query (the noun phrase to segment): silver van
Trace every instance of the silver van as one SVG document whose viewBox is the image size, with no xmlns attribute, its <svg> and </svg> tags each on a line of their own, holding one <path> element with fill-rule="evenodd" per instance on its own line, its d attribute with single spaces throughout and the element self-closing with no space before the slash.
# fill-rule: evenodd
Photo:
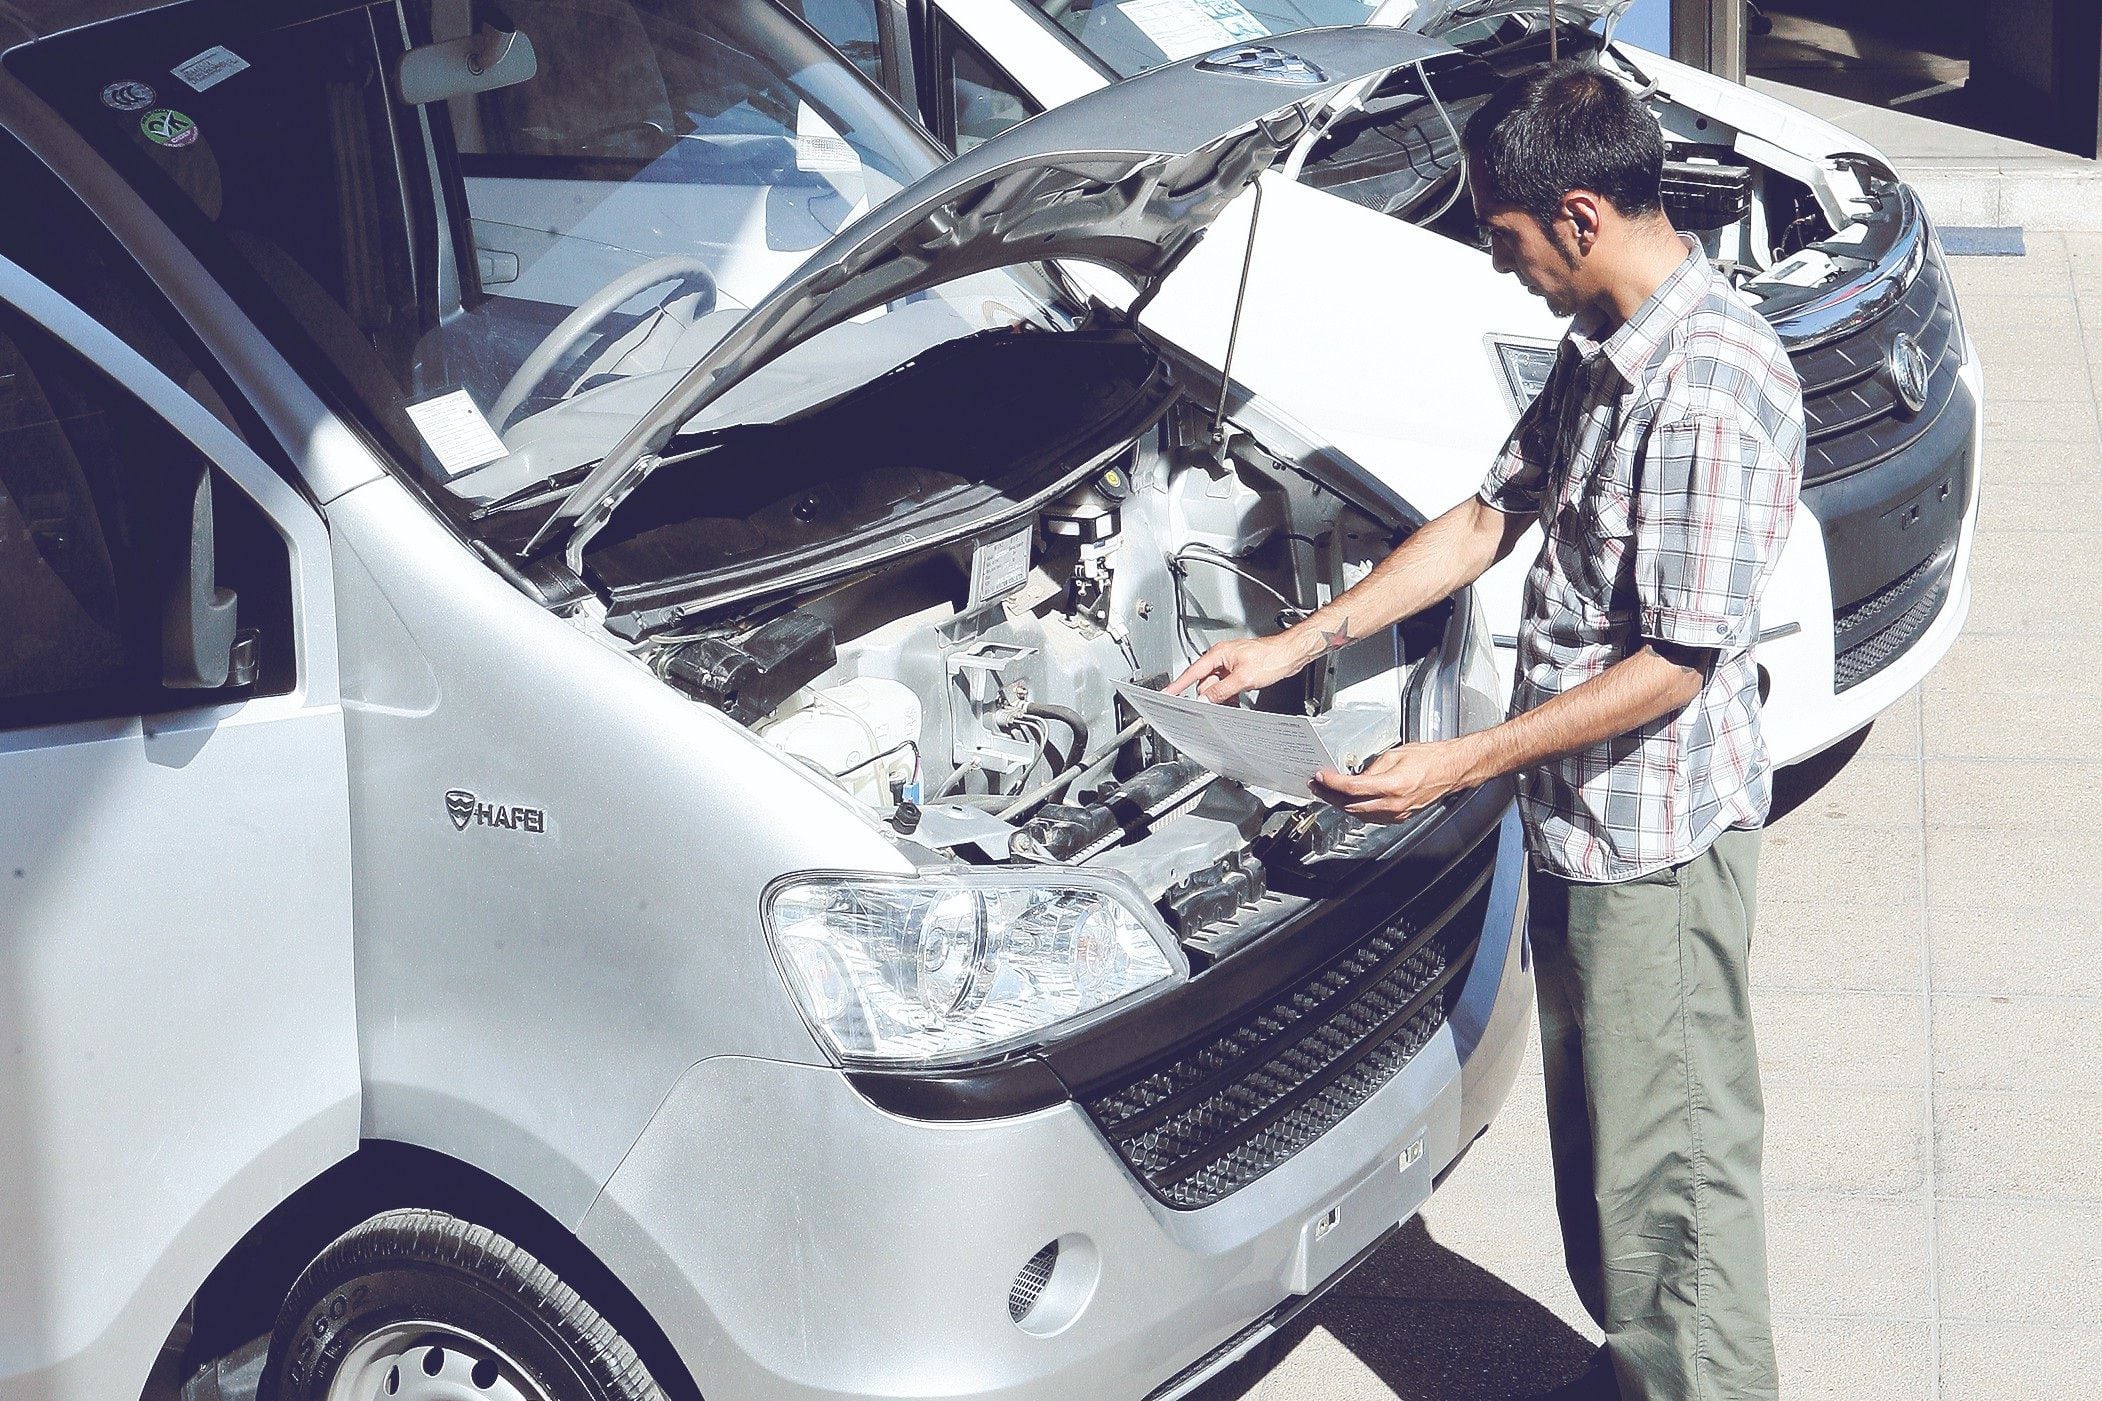
<svg viewBox="0 0 2102 1401">
<path fill-rule="evenodd" d="M 849 63 L 767 0 L 16 0 L 0 23 L 0 1399 L 358 1401 L 1174 1397 L 1249 1350 L 1410 1216 L 1488 1123 L 1515 1077 L 1529 1008 L 1520 851 L 1507 785 L 1468 793 L 1393 828 L 1210 774 L 1137 722 L 1113 683 L 1161 680 L 1215 638 L 1272 629 L 1359 578 L 1419 517 L 1333 449 L 1142 329 L 1146 299 L 1337 86 L 1437 49 L 1397 30 L 1332 30 L 1172 65 L 1044 114 L 949 164 Z M 1499 712 L 1484 626 L 1466 596 L 1259 698 L 1377 746 L 1486 724 Z"/>
</svg>

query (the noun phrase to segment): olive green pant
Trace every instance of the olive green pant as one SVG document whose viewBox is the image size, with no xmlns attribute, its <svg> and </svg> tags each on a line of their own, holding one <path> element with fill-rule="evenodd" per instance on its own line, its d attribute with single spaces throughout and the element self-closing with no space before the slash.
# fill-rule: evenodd
<svg viewBox="0 0 2102 1401">
<path fill-rule="evenodd" d="M 1760 833 L 1732 830 L 1685 864 L 1617 884 L 1575 884 L 1534 868 L 1530 929 L 1535 954 L 1548 1119 L 1566 1262 L 1578 1296 L 1603 1329 L 1615 1377 L 1624 1398 L 1750 1401 L 1777 1396 L 1777 1373 L 1771 1333 L 1761 1182 L 1763 1107 L 1746 978 Z"/>
</svg>

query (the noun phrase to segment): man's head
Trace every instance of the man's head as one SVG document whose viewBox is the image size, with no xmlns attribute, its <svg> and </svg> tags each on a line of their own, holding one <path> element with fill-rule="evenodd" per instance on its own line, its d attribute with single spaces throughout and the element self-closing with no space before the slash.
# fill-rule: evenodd
<svg viewBox="0 0 2102 1401">
<path fill-rule="evenodd" d="M 1625 86 L 1586 60 L 1566 60 L 1508 83 L 1469 119 L 1463 134 L 1476 217 L 1488 235 L 1495 268 L 1515 274 L 1558 315 L 1572 315 L 1599 302 L 1605 290 L 1626 269 L 1630 254 L 1653 255 L 1659 239 L 1672 236 L 1659 199 L 1663 146 L 1659 125 Z"/>
</svg>

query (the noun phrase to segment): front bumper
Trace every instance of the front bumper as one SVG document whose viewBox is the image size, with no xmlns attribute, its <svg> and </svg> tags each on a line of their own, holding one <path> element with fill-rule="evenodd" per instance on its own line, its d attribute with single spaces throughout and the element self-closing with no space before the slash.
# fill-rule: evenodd
<svg viewBox="0 0 2102 1401">
<path fill-rule="evenodd" d="M 1523 937 L 1523 852 L 1515 811 L 1502 817 L 1481 946 L 1445 1024 L 1400 1072 L 1320 1138 L 1214 1206 L 1177 1211 L 1143 1188 L 1082 1107 L 1069 1102 L 1006 1118 L 928 1121 L 881 1110 L 835 1070 L 726 1056 L 689 1070 L 580 1225 L 580 1234 L 656 1317 L 708 1396 L 744 1401 L 841 1401 L 845 1398 L 1002 1398 L 1006 1401 L 1176 1397 L 1227 1365 L 1423 1205 L 1436 1179 L 1480 1133 L 1511 1088 L 1524 1049 L 1532 977 Z M 1059 1260 L 1040 1296 L 1058 1307 L 1015 1321 L 1009 1295 L 1026 1263 L 1056 1240 Z"/>
<path fill-rule="evenodd" d="M 1971 559 L 1979 512 L 1984 382 L 1974 349 L 1958 373 L 1958 384 L 1936 432 L 1899 456 L 1853 477 L 1805 490 L 1796 523 L 1761 603 L 1762 634 L 1755 656 L 1768 688 L 1761 722 L 1771 758 L 1779 766 L 1803 761 L 1859 731 L 1906 694 L 1946 655 L 1962 628 L 1969 608 Z M 1835 579 L 1850 597 L 1835 598 Z M 1906 614 L 1921 609 L 1910 627 Z"/>
</svg>

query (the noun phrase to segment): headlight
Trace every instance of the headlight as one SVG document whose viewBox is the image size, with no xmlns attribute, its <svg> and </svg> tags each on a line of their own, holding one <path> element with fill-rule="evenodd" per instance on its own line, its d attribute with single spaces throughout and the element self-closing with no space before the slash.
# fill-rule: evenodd
<svg viewBox="0 0 2102 1401">
<path fill-rule="evenodd" d="M 1503 387 L 1515 418 L 1523 413 L 1544 387 L 1553 368 L 1559 349 L 1558 343 L 1529 339 L 1510 339 L 1492 336 L 1488 338 L 1498 363 Z"/>
<path fill-rule="evenodd" d="M 1050 1028 L 1068 1029 L 1187 977 L 1187 960 L 1164 926 L 1126 880 L 1106 874 L 1061 870 L 1054 885 L 1040 871 L 961 870 L 916 877 L 857 875 L 792 877 L 771 888 L 765 902 L 766 925 L 788 985 L 811 1026 L 843 1063 L 926 1066 L 981 1058 L 1037 1040 Z"/>
</svg>

